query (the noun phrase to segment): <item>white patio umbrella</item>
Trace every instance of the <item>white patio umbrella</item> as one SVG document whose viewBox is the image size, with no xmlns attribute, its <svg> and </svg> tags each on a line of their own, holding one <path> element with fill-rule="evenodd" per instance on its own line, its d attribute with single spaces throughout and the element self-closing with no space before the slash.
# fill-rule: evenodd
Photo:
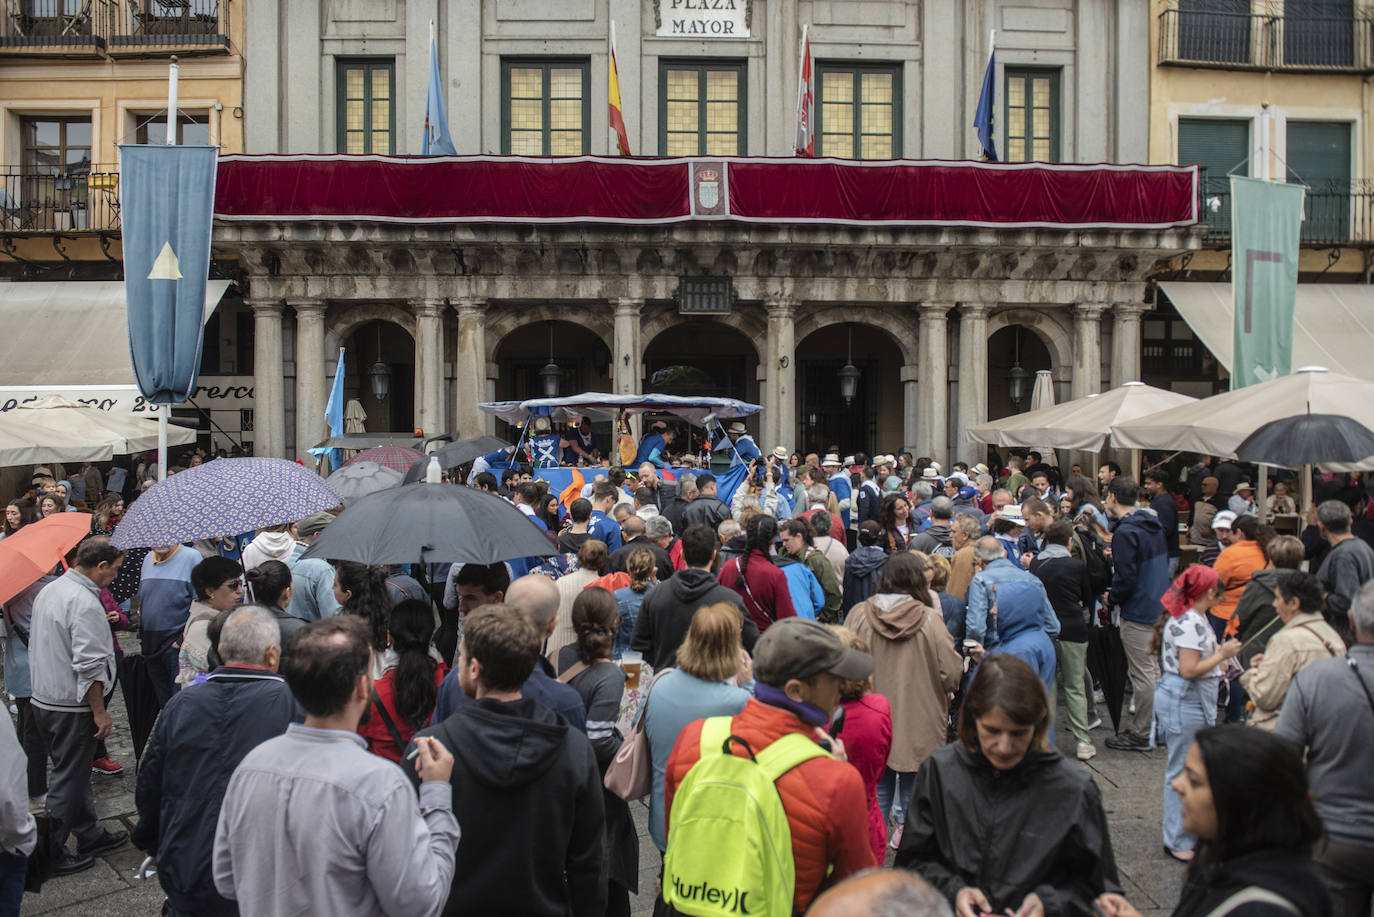
<svg viewBox="0 0 1374 917">
<path fill-rule="evenodd" d="M 1052 373 L 1048 370 L 1038 370 L 1035 375 L 1031 397 L 1030 408 L 1032 412 L 1044 410 L 1055 406 L 1055 400 Z M 1053 447 L 1046 443 L 1037 443 L 1032 448 L 1043 456 L 1051 453 Z"/>
<path fill-rule="evenodd" d="M 71 401 L 58 395 L 48 395 L 0 415 L 0 466 L 43 462 L 94 461 L 106 460 L 117 454 L 126 454 L 156 449 L 158 445 L 158 426 L 155 417 L 110 412 Z M 187 445 L 195 442 L 196 430 L 177 424 L 168 424 L 168 445 Z"/>
<path fill-rule="evenodd" d="M 1118 422 L 1111 430 L 1114 444 L 1130 448 L 1192 451 L 1211 455 L 1234 456 L 1238 445 L 1255 430 L 1271 421 L 1306 413 L 1344 414 L 1367 426 L 1374 427 L 1374 382 L 1328 371 L 1325 367 L 1302 367 L 1287 376 L 1224 393 L 1161 412 Z"/>
<path fill-rule="evenodd" d="M 1114 425 L 1136 418 L 1189 405 L 1196 400 L 1186 395 L 1152 387 L 1139 382 L 1130 382 L 1110 391 L 1073 400 L 1038 411 L 1028 412 L 969 429 L 964 434 L 969 441 L 991 443 L 1002 446 L 1032 447 L 1039 445 L 1055 448 L 1101 452 Z"/>
</svg>

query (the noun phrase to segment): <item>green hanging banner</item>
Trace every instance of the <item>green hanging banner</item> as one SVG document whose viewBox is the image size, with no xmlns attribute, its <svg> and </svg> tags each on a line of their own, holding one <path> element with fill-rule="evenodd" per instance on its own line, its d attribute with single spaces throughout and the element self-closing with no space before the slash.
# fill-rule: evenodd
<svg viewBox="0 0 1374 917">
<path fill-rule="evenodd" d="M 1230 382 L 1233 390 L 1290 373 L 1301 225 L 1304 205 L 1304 186 L 1231 176 L 1232 225 L 1232 277 L 1234 312 L 1234 351 Z"/>
</svg>

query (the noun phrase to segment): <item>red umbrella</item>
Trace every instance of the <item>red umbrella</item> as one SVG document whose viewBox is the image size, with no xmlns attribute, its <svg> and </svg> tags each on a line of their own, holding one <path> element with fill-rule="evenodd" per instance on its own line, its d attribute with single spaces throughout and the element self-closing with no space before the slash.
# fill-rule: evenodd
<svg viewBox="0 0 1374 917">
<path fill-rule="evenodd" d="M 391 445 L 384 445 L 371 448 L 361 451 L 344 463 L 345 467 L 360 461 L 371 461 L 404 474 L 417 462 L 426 457 L 423 452 L 413 449 Z"/>
<path fill-rule="evenodd" d="M 0 541 L 0 603 L 8 601 L 50 571 L 77 544 L 91 532 L 91 513 L 67 512 L 53 514 L 28 525 Z"/>
</svg>

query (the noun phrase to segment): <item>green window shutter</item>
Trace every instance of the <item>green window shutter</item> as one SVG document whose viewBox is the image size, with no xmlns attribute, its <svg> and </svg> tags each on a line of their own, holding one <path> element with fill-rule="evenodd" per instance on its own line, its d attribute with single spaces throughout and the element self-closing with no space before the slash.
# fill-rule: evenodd
<svg viewBox="0 0 1374 917">
<path fill-rule="evenodd" d="M 1246 176 L 1250 174 L 1248 159 L 1250 151 L 1250 123 L 1246 120 L 1192 119 L 1180 118 L 1178 125 L 1178 164 L 1196 164 L 1206 169 L 1203 192 L 1222 194 L 1229 192 L 1229 174 Z"/>
<path fill-rule="evenodd" d="M 1350 235 L 1351 173 L 1351 124 L 1344 122 L 1287 121 L 1287 182 L 1305 184 L 1308 188 L 1304 203 L 1305 217 L 1301 232 L 1303 241 L 1346 241 Z"/>
</svg>

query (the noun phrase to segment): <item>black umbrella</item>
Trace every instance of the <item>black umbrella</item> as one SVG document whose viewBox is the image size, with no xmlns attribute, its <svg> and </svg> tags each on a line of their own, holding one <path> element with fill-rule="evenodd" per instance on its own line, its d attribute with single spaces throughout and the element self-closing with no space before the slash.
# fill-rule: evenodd
<svg viewBox="0 0 1374 917">
<path fill-rule="evenodd" d="M 403 483 L 409 484 L 423 479 L 427 468 L 429 458 L 437 458 L 442 469 L 447 470 L 471 462 L 477 458 L 498 450 L 511 448 L 510 444 L 494 436 L 478 436 L 450 443 L 432 453 L 416 463 L 407 471 Z"/>
<path fill-rule="evenodd" d="M 1087 647 L 1087 666 L 1097 677 L 1100 683 L 1114 731 L 1120 733 L 1121 712 L 1128 672 L 1128 663 L 1118 625 L 1091 627 Z"/>
<path fill-rule="evenodd" d="M 1240 461 L 1294 467 L 1323 463 L 1348 463 L 1359 462 L 1374 455 L 1374 431 L 1346 415 L 1306 413 L 1283 418 L 1261 425 L 1237 446 L 1237 456 Z"/>
<path fill-rule="evenodd" d="M 558 553 L 551 540 L 514 506 L 499 497 L 461 485 L 424 482 L 405 485 L 362 497 L 342 512 L 319 536 L 303 556 L 352 561 L 375 565 L 415 563 L 493 563 L 505 560 Z"/>
<path fill-rule="evenodd" d="M 160 712 L 157 698 L 148 669 L 145 657 L 139 654 L 123 655 L 118 664 L 117 680 L 121 688 L 124 700 L 136 757 L 140 759 Z"/>
</svg>

